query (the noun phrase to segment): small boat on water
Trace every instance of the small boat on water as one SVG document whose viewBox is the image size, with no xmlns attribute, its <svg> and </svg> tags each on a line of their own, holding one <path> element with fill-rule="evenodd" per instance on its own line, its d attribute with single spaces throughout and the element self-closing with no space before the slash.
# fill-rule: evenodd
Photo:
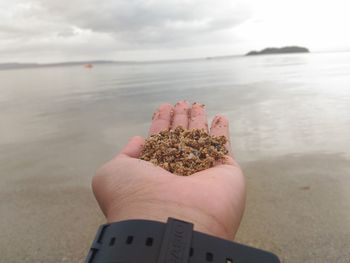
<svg viewBox="0 0 350 263">
<path fill-rule="evenodd" d="M 88 69 L 90 69 L 94 66 L 91 64 L 85 64 L 84 67 Z"/>
</svg>

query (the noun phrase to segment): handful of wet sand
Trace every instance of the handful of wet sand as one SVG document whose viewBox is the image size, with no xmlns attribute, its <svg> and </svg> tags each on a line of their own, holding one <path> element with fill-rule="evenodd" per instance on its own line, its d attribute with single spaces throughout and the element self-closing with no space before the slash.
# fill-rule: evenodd
<svg viewBox="0 0 350 263">
<path fill-rule="evenodd" d="M 200 171 L 213 167 L 216 162 L 223 161 L 228 152 L 225 147 L 227 140 L 225 136 L 213 137 L 203 130 L 198 129 L 186 130 L 182 127 L 178 127 L 174 130 L 163 131 L 157 134 L 151 135 L 145 142 L 140 159 L 151 162 L 155 165 L 159 166 L 172 173 L 179 175 L 187 176 Z"/>
</svg>

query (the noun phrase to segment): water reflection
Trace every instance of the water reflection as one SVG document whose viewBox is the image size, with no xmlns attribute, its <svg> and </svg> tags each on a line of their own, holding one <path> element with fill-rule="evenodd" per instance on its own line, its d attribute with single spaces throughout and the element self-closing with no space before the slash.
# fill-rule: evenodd
<svg viewBox="0 0 350 263">
<path fill-rule="evenodd" d="M 166 101 L 173 102 L 185 98 L 194 101 L 201 101 L 208 105 L 209 116 L 219 111 L 230 116 L 236 149 L 243 160 L 260 158 L 260 155 L 281 154 L 308 151 L 328 151 L 349 153 L 349 113 L 350 92 L 348 88 L 350 81 L 349 75 L 350 63 L 345 63 L 344 54 L 322 55 L 303 54 L 302 55 L 268 56 L 178 63 L 170 64 L 112 65 L 100 65 L 90 71 L 77 67 L 30 69 L 6 71 L 0 72 L 1 82 L 1 107 L 2 133 L 0 144 L 14 144 L 68 135 L 74 131 L 84 130 L 91 140 L 100 140 L 105 130 L 119 130 L 116 139 L 125 140 L 125 136 L 119 137 L 121 133 L 126 135 L 136 131 L 128 128 L 134 125 L 146 125 L 153 110 L 160 103 Z M 338 64 L 329 65 L 328 60 L 338 61 Z M 320 70 L 326 70 L 328 74 L 320 74 Z M 137 131 L 145 136 L 145 130 Z"/>
</svg>

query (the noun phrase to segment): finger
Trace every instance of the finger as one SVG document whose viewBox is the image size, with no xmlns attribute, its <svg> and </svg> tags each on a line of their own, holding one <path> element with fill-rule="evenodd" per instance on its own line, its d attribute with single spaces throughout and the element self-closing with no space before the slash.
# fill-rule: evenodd
<svg viewBox="0 0 350 263">
<path fill-rule="evenodd" d="M 189 120 L 187 119 L 189 118 L 190 104 L 186 101 L 180 101 L 176 103 L 174 109 L 174 114 L 172 124 L 172 128 L 174 129 L 179 126 L 184 127 L 182 128 L 187 129 Z"/>
<path fill-rule="evenodd" d="M 125 147 L 121 150 L 120 154 L 123 154 L 133 158 L 139 158 L 141 154 L 143 146 L 144 146 L 144 138 L 143 138 L 139 136 L 136 136 L 131 138 Z"/>
<path fill-rule="evenodd" d="M 172 116 L 173 112 L 173 108 L 172 104 L 164 103 L 157 109 L 153 116 L 151 126 L 149 132 L 150 135 L 156 134 L 162 131 L 169 129 L 171 124 Z"/>
<path fill-rule="evenodd" d="M 203 129 L 208 132 L 208 128 L 207 119 L 205 108 L 203 104 L 197 103 L 193 103 L 190 111 L 189 128 L 190 129 Z"/>
<path fill-rule="evenodd" d="M 228 152 L 229 156 L 233 157 L 233 155 L 230 140 L 229 126 L 229 122 L 227 118 L 224 116 L 220 115 L 216 115 L 213 120 L 211 126 L 210 131 L 210 135 L 218 137 L 219 136 L 225 136 L 227 140 L 227 142 L 225 145 L 226 148 Z"/>
<path fill-rule="evenodd" d="M 240 167 L 238 163 L 234 158 L 229 155 L 226 155 L 222 160 L 218 161 L 217 160 L 214 164 L 215 167 L 221 165 L 228 165 L 238 167 Z"/>
</svg>

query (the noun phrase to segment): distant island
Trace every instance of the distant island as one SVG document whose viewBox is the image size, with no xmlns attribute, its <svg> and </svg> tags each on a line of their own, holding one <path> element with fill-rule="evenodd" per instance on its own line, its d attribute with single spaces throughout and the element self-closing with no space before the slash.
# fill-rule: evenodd
<svg viewBox="0 0 350 263">
<path fill-rule="evenodd" d="M 295 53 L 307 53 L 311 52 L 306 48 L 304 47 L 292 46 L 286 46 L 288 47 L 274 48 L 266 48 L 260 51 L 251 51 L 246 54 L 246 56 L 259 55 L 272 54 L 276 54 Z"/>
</svg>

